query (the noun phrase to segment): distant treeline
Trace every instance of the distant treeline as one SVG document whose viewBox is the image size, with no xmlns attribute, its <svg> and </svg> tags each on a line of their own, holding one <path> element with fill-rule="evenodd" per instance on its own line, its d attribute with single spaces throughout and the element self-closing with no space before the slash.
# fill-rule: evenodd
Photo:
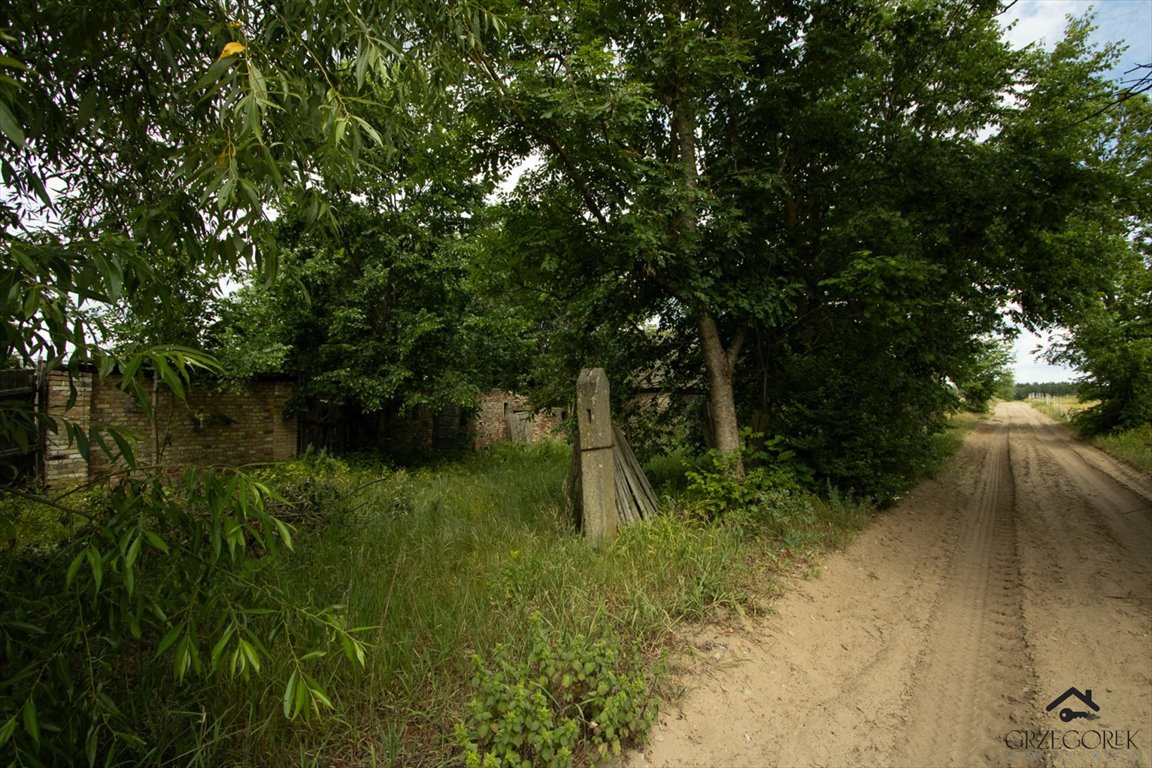
<svg viewBox="0 0 1152 768">
<path fill-rule="evenodd" d="M 1019 400 L 1027 399 L 1032 393 L 1040 393 L 1057 396 L 1074 396 L 1078 394 L 1078 385 L 1073 382 L 1049 382 L 1045 383 L 1015 383 L 1015 390 L 1014 399 Z"/>
</svg>

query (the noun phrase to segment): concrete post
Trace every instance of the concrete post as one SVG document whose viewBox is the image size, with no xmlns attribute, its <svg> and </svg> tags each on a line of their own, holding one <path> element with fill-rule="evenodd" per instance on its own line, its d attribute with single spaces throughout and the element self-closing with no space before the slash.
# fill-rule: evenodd
<svg viewBox="0 0 1152 768">
<path fill-rule="evenodd" d="M 611 418 L 609 384 L 604 369 L 582 369 L 577 382 L 577 420 L 579 437 L 583 524 L 586 538 L 598 545 L 615 538 L 617 525 L 616 496 L 613 453 L 613 432 Z"/>
</svg>

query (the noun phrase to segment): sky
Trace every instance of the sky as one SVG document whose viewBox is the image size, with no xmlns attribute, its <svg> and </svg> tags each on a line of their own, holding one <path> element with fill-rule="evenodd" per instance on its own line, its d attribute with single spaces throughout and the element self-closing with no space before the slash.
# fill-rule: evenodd
<svg viewBox="0 0 1152 768">
<path fill-rule="evenodd" d="M 1041 42 L 1049 49 L 1060 40 L 1069 15 L 1080 16 L 1091 10 L 1095 11 L 1097 29 L 1092 39 L 1096 44 L 1119 43 L 1129 46 L 1118 65 L 1109 75 L 1117 81 L 1138 77 L 1138 73 L 1124 73 L 1137 65 L 1152 63 L 1152 0 L 1024 0 L 1020 0 L 1005 16 L 1007 21 L 1015 21 L 1015 25 L 1008 33 L 1009 42 L 1018 46 Z M 1067 381 L 1076 379 L 1076 372 L 1068 368 L 1049 365 L 1032 353 L 1039 347 L 1045 347 L 1048 339 L 1022 330 L 1015 344 L 1016 357 L 1015 378 L 1017 382 Z"/>
</svg>

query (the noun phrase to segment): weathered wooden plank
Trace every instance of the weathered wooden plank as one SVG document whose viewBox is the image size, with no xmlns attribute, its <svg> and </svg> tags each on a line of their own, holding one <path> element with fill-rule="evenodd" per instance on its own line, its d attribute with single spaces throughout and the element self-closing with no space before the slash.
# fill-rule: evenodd
<svg viewBox="0 0 1152 768">
<path fill-rule="evenodd" d="M 621 524 L 630 524 L 636 521 L 635 503 L 630 490 L 624 465 L 619 453 L 614 451 L 616 498 L 616 504 L 618 517 Z"/>
<path fill-rule="evenodd" d="M 638 510 L 637 516 L 641 519 L 651 518 L 658 513 L 658 505 L 655 493 L 645 475 L 624 433 L 618 426 L 614 426 L 617 451 L 621 454 L 629 485 Z"/>
<path fill-rule="evenodd" d="M 507 418 L 507 422 L 509 429 L 510 439 L 513 444 L 527 445 L 531 443 L 531 412 L 515 411 L 509 414 Z"/>
</svg>

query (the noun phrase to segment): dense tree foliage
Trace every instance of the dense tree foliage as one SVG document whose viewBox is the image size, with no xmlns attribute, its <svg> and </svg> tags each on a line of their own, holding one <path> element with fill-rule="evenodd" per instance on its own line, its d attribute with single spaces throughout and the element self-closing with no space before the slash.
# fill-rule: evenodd
<svg viewBox="0 0 1152 768">
<path fill-rule="evenodd" d="M 1014 399 L 1019 400 L 1027 399 L 1031 394 L 1039 394 L 1055 396 L 1077 396 L 1079 385 L 1074 382 L 1030 382 L 1028 383 L 1016 383 L 1014 387 Z"/>
<path fill-rule="evenodd" d="M 296 375 L 298 400 L 317 399 L 366 414 L 426 405 L 435 409 L 445 405 L 474 406 L 480 393 L 495 388 L 516 388 L 518 374 L 526 369 L 533 334 L 512 308 L 484 289 L 489 277 L 477 271 L 469 235 L 482 217 L 484 186 L 436 163 L 437 176 L 408 164 L 393 176 L 400 182 L 373 181 L 355 196 L 342 193 L 336 207 L 341 222 L 337 230 L 307 232 L 303 220 L 287 219 L 279 222 L 277 236 L 283 247 L 279 276 L 268 285 L 253 284 L 224 305 L 225 310 L 212 341 L 225 361 L 260 355 L 265 350 L 281 350 L 258 371 L 280 370 Z M 456 147 L 440 137 L 440 152 L 454 153 Z"/>
<path fill-rule="evenodd" d="M 1036 326 L 1055 322 L 1073 305 L 1111 285 L 1115 253 L 1071 245 L 1069 235 L 1110 205 L 1117 174 L 1083 158 L 1105 140 L 1091 120 L 1069 131 L 1066 116 L 1098 108 L 1115 91 L 1096 75 L 1114 53 L 1086 47 L 1087 23 L 1076 22 L 1056 52 L 1010 50 L 1003 39 L 997 2 L 718 4 L 670 2 L 530 5 L 512 9 L 501 58 L 481 62 L 492 155 L 540 159 L 508 201 L 497 244 L 520 280 L 555 301 L 542 303 L 560 333 L 559 363 L 608 363 L 625 380 L 646 365 L 666 387 L 708 392 L 719 449 L 735 450 L 738 421 L 756 421 L 787 442 L 827 480 L 877 492 L 909 466 L 955 399 L 945 384 L 971 384 L 1009 305 L 1017 319 Z"/>
<path fill-rule="evenodd" d="M 1086 196 L 1065 228 L 1052 236 L 1050 249 L 1071 254 L 1078 269 L 1094 269 L 1104 282 L 1069 298 L 1057 318 L 1067 329 L 1067 342 L 1052 349 L 1051 359 L 1075 366 L 1083 376 L 1078 390 L 1082 398 L 1099 404 L 1079 414 L 1079 425 L 1090 433 L 1124 430 L 1152 423 L 1152 220 L 1147 203 L 1152 196 L 1152 103 L 1144 95 L 1130 96 L 1117 104 L 1111 93 L 1089 78 L 1097 86 L 1063 119 L 1066 131 L 1079 137 L 1078 158 L 1100 178 L 1095 195 Z M 1075 37 L 1076 28 L 1063 46 L 1084 45 Z"/>
<path fill-rule="evenodd" d="M 3 144 L 3 219 L 5 352 L 26 360 L 41 354 L 56 360 L 72 349 L 84 350 L 91 339 L 75 322 L 68 303 L 111 300 L 130 294 L 137 307 L 157 308 L 188 279 L 199 289 L 203 278 L 243 257 L 272 260 L 268 205 L 278 199 L 301 207 L 310 220 L 330 218 L 324 191 L 354 174 L 365 146 L 390 147 L 407 128 L 406 107 L 419 97 L 432 95 L 459 67 L 455 49 L 468 46 L 489 21 L 479 10 L 464 3 L 425 10 L 424 5 L 363 2 L 236 4 L 157 0 L 147 3 L 12 2 L 1 10 L 0 140 Z"/>
<path fill-rule="evenodd" d="M 1058 349 L 1054 359 L 1074 364 L 1084 376 L 1076 388 L 1082 399 L 1098 403 L 1077 416 L 1077 421 L 1088 433 L 1101 433 L 1134 428 L 1152 423 L 1152 263 L 1132 253 L 1132 259 L 1115 290 L 1079 312 L 1067 343 Z"/>
<path fill-rule="evenodd" d="M 198 315 L 213 297 L 216 279 L 245 263 L 267 277 L 275 272 L 277 245 L 271 211 L 278 209 L 311 225 L 336 226 L 329 197 L 361 172 L 368 149 L 387 156 L 411 129 L 414 113 L 425 124 L 462 68 L 461 54 L 490 29 L 492 19 L 472 3 L 285 2 L 224 4 L 202 0 L 78 3 L 67 0 L 17 0 L 0 7 L 0 341 L 4 360 L 78 372 L 92 362 L 100 376 L 119 368 L 129 389 L 146 410 L 145 369 L 179 394 L 189 385 L 190 365 L 213 365 L 202 353 L 170 345 L 203 340 Z M 265 560 L 292 548 L 290 529 L 266 509 L 267 488 L 244 473 L 189 472 L 180 479 L 138 469 L 112 489 L 30 500 L 5 503 L 0 511 L 0 637 L 0 762 L 27 765 L 161 764 L 185 750 L 199 712 L 170 720 L 182 733 L 161 732 L 149 712 L 185 711 L 170 701 L 134 701 L 136 676 L 178 680 L 157 690 L 209 690 L 188 684 L 217 674 L 258 675 L 271 644 L 288 643 L 294 663 L 268 700 L 288 718 L 306 717 L 327 707 L 328 696 L 308 670 L 309 651 L 336 643 L 354 661 L 363 662 L 363 650 L 344 625 L 339 609 L 305 604 L 254 578 Z M 131 438 L 48 422 L 48 429 L 66 429 L 83 450 L 104 446 L 132 469 Z M 60 538 L 42 552 L 28 545 L 26 527 L 44 519 L 45 507 L 62 517 Z M 0 434 L 32 440 L 40 424 L 5 402 L 0 407 Z M 9 501 L 24 492 L 6 488 Z"/>
</svg>

